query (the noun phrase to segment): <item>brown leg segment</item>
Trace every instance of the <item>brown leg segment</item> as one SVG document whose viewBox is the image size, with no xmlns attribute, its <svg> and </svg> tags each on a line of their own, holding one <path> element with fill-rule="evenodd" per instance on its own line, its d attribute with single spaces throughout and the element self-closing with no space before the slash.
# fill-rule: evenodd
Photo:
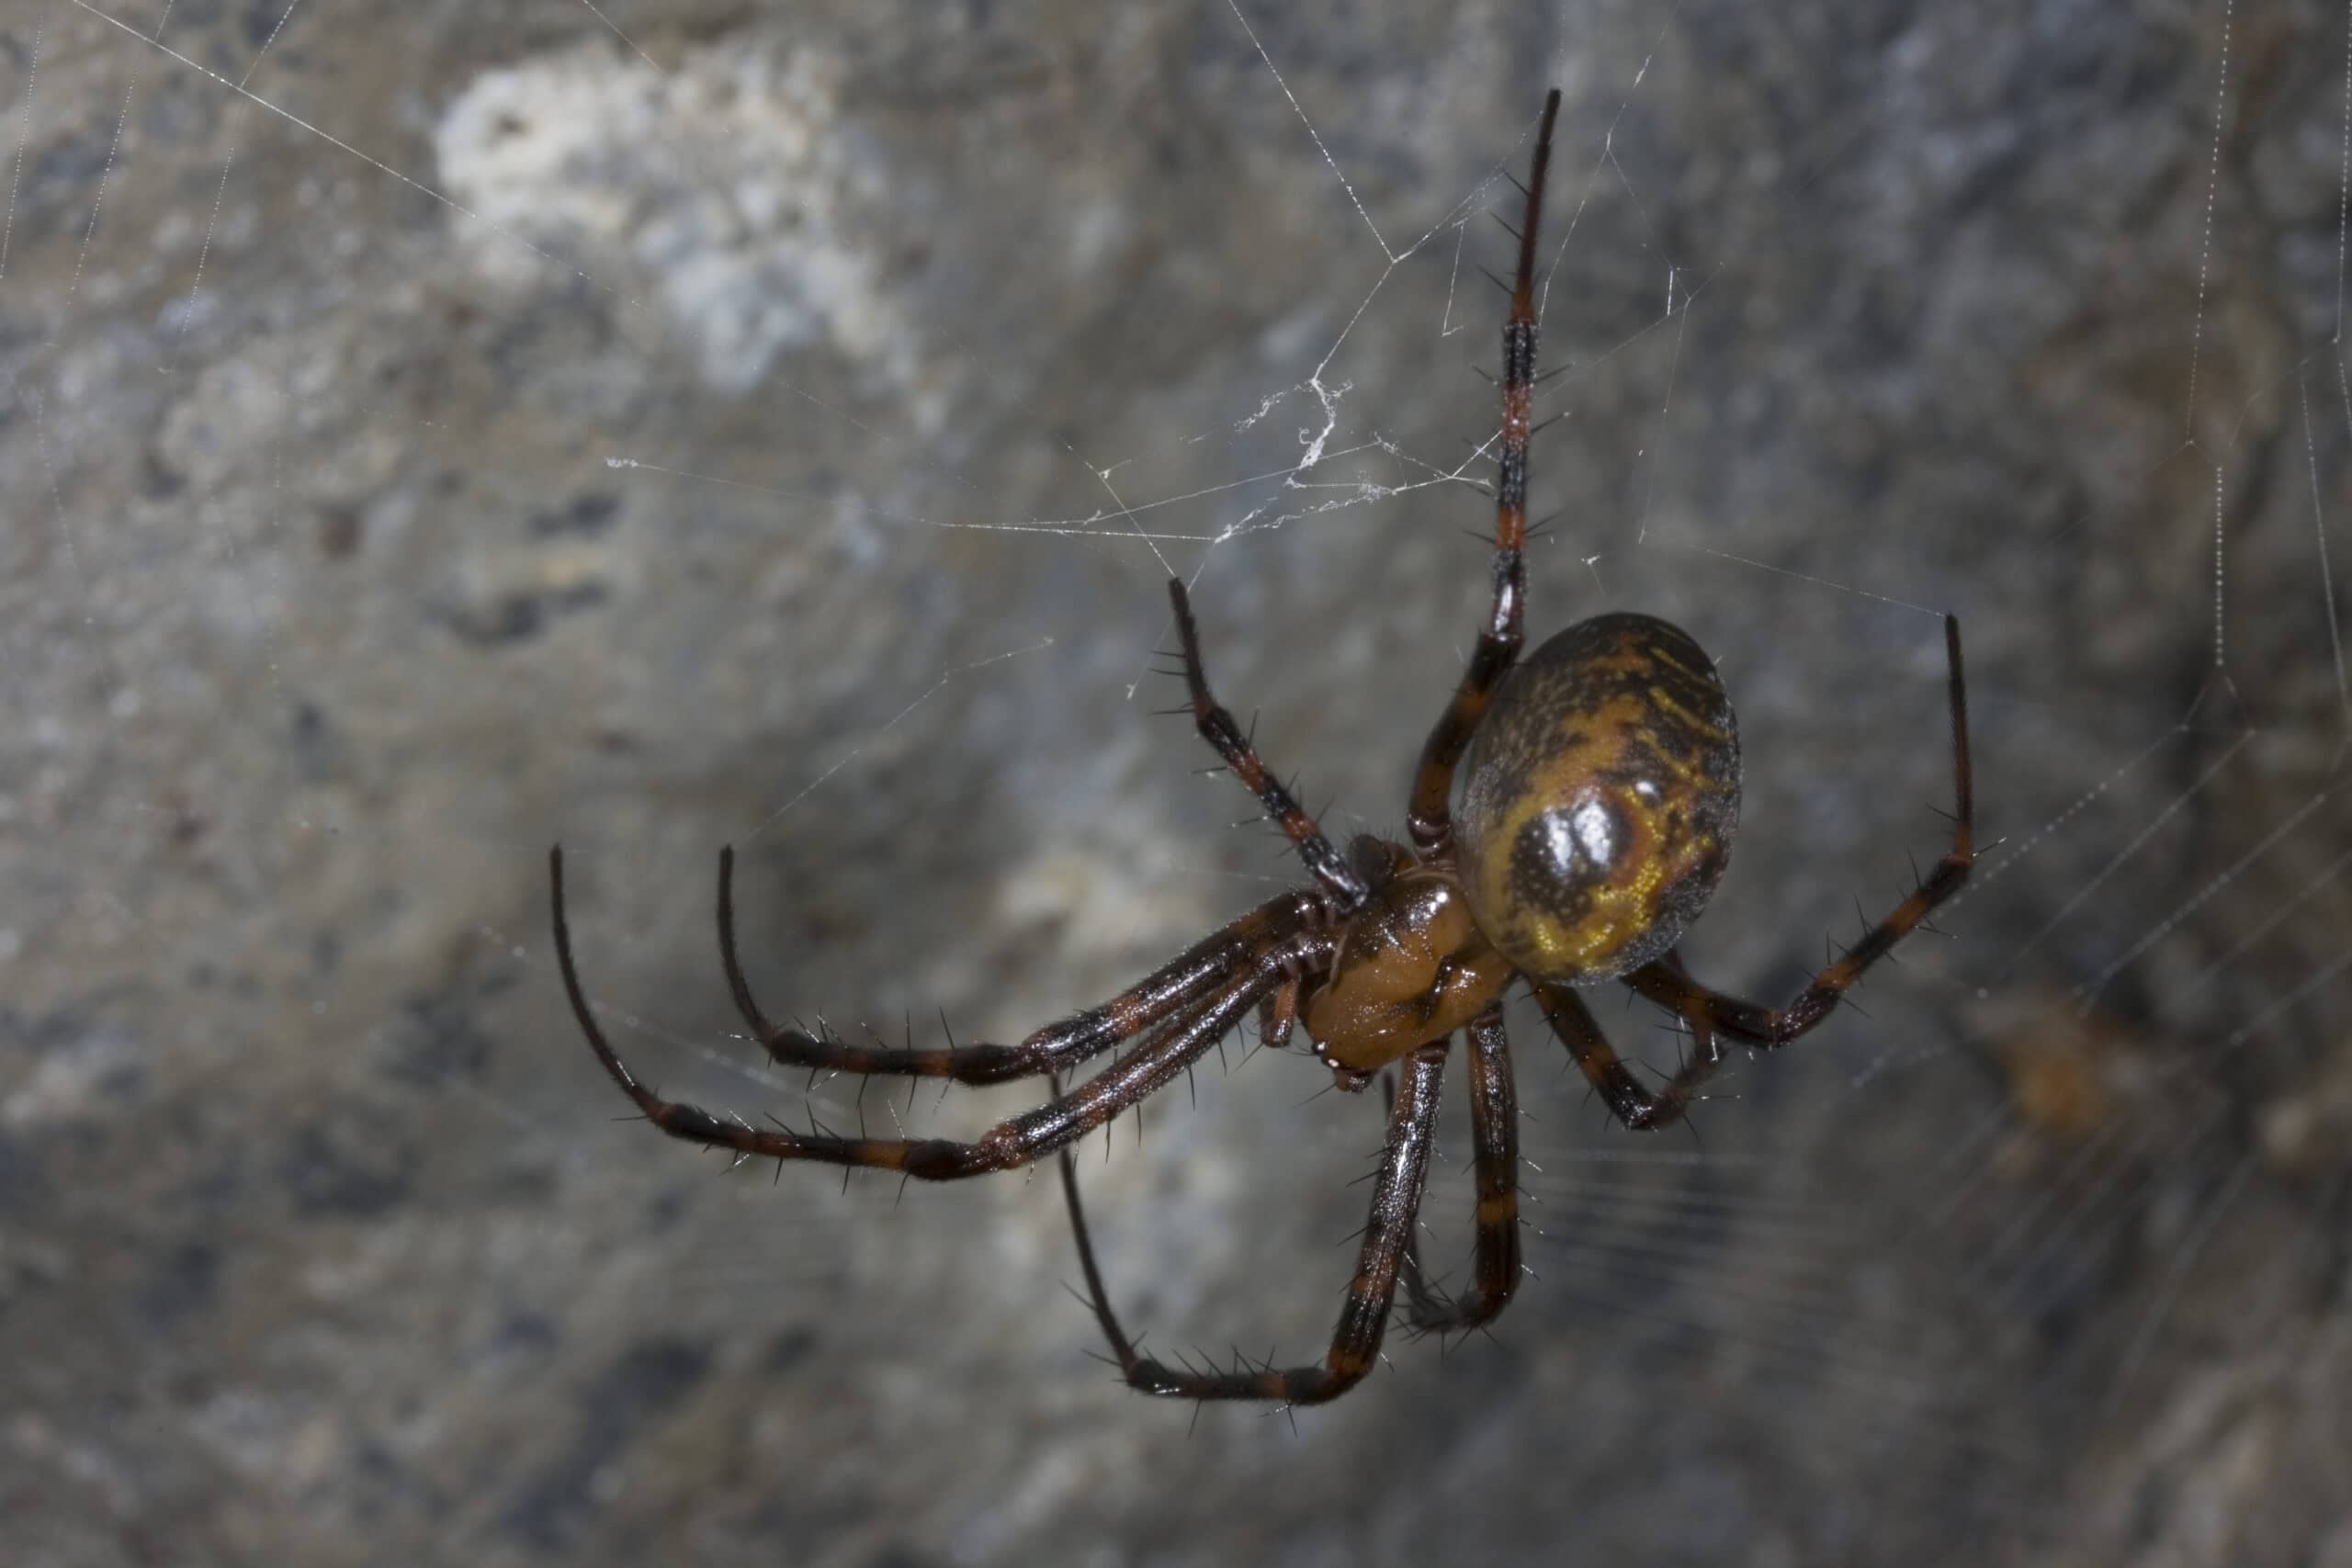
<svg viewBox="0 0 2352 1568">
<path fill-rule="evenodd" d="M 1270 901 L 1214 933 L 1112 1000 L 1036 1031 L 1016 1045 L 974 1043 L 930 1050 L 856 1044 L 771 1023 L 755 1002 L 738 958 L 731 897 L 733 851 L 729 846 L 719 857 L 718 921 L 722 961 L 738 1010 L 757 1040 L 780 1065 L 841 1072 L 944 1077 L 968 1084 L 989 1084 L 1071 1067 L 1163 1021 L 1230 979 L 1264 948 L 1321 920 L 1320 902 L 1313 894 L 1292 893 Z"/>
<path fill-rule="evenodd" d="M 1279 1052 L 1288 1047 L 1294 1032 L 1300 1001 L 1301 983 L 1294 978 L 1266 997 L 1260 1004 L 1260 1032 L 1261 1048 Z"/>
<path fill-rule="evenodd" d="M 1642 1083 L 1619 1057 L 1573 989 L 1537 984 L 1534 990 L 1549 1023 L 1602 1101 L 1624 1126 L 1634 1131 L 1654 1131 L 1683 1119 L 1697 1089 L 1718 1067 L 1723 1053 L 1705 1018 L 1685 1015 L 1693 1035 L 1692 1054 L 1661 1089 L 1653 1091 Z M 1686 983 L 1689 979 L 1678 957 L 1671 953 L 1649 966 Z"/>
<path fill-rule="evenodd" d="M 1074 1164 L 1065 1150 L 1061 1157 L 1062 1182 L 1093 1311 L 1126 1382 L 1147 1393 L 1193 1399 L 1260 1399 L 1295 1405 L 1327 1402 L 1350 1389 L 1370 1371 L 1378 1354 L 1425 1183 L 1447 1044 L 1443 1041 L 1416 1050 L 1404 1063 L 1403 1083 L 1392 1108 L 1387 1145 L 1377 1179 L 1356 1273 L 1323 1364 L 1285 1369 L 1238 1366 L 1230 1371 L 1171 1366 L 1140 1354 L 1114 1314 L 1091 1245 L 1078 1195 Z"/>
<path fill-rule="evenodd" d="M 1184 677 L 1198 731 L 1219 753 L 1231 772 L 1261 802 L 1267 813 L 1296 847 L 1306 865 L 1344 911 L 1361 908 L 1370 895 L 1364 880 L 1344 856 L 1325 838 L 1318 825 L 1267 770 L 1228 711 L 1216 702 L 1206 680 L 1197 629 L 1182 580 L 1170 578 L 1168 586 L 1182 646 Z"/>
<path fill-rule="evenodd" d="M 1276 942 L 1255 955 L 1238 977 L 1165 1021 L 1153 1038 L 1062 1099 L 1001 1122 L 975 1141 L 888 1139 L 754 1128 L 687 1103 L 662 1100 L 637 1079 L 604 1035 L 581 988 L 563 912 L 560 853 L 551 855 L 555 941 L 567 994 L 581 1028 L 605 1070 L 651 1122 L 671 1136 L 752 1156 L 893 1169 L 922 1179 L 953 1179 L 1016 1168 L 1078 1139 L 1166 1084 L 1216 1044 L 1265 993 L 1283 983 L 1293 963 L 1315 964 L 1329 953 L 1330 939 L 1308 934 Z"/>
<path fill-rule="evenodd" d="M 1963 886 L 1973 863 L 1973 792 L 1961 635 L 1957 618 L 1947 615 L 1948 688 L 1954 760 L 1956 806 L 1951 848 L 1892 914 L 1869 931 L 1836 962 L 1826 967 L 1789 1006 L 1775 1010 L 1713 991 L 1679 971 L 1655 963 L 1624 976 L 1625 982 L 1646 997 L 1676 1011 L 1697 1027 L 1703 1024 L 1734 1038 L 1771 1049 L 1787 1043 L 1820 1023 L 1863 973 Z"/>
<path fill-rule="evenodd" d="M 1515 660 L 1523 641 L 1526 467 L 1536 350 L 1533 274 L 1541 206 L 1560 95 L 1555 89 L 1545 100 L 1526 197 L 1510 310 L 1504 330 L 1503 411 L 1497 485 L 1498 508 L 1492 611 L 1456 692 L 1425 742 L 1408 805 L 1408 829 L 1414 846 L 1425 855 L 1440 852 L 1452 841 L 1450 802 L 1454 772 L 1498 682 Z"/>
<path fill-rule="evenodd" d="M 1468 1065 L 1477 1194 L 1475 1269 L 1472 1290 L 1459 1297 L 1442 1297 L 1423 1288 L 1418 1269 L 1408 1267 L 1405 1276 L 1409 1299 L 1406 1322 L 1416 1332 L 1443 1332 L 1481 1327 L 1502 1313 L 1517 1285 L 1521 1269 L 1516 1181 L 1518 1111 L 1502 1007 L 1497 1002 L 1470 1024 Z"/>
</svg>

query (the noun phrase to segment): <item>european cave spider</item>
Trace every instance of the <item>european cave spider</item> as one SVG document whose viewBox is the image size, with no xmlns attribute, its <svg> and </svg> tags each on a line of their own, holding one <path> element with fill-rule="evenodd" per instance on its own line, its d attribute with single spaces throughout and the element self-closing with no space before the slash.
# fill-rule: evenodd
<svg viewBox="0 0 2352 1568">
<path fill-rule="evenodd" d="M 1408 801 L 1408 845 L 1363 835 L 1342 856 L 1272 774 L 1209 688 L 1184 586 L 1168 584 L 1198 730 L 1295 844 L 1313 878 L 1209 935 L 1118 997 L 1041 1029 L 1019 1043 L 899 1049 L 847 1043 L 771 1023 L 752 998 L 737 956 L 731 905 L 732 850 L 720 855 L 717 914 L 724 968 L 741 1017 L 777 1064 L 853 1073 L 938 1077 L 973 1085 L 1046 1076 L 1052 1098 L 967 1143 L 767 1130 L 658 1096 L 639 1081 L 603 1034 L 581 989 L 565 922 L 560 850 L 550 852 L 554 938 L 571 1007 L 604 1068 L 666 1134 L 751 1156 L 881 1168 L 941 1180 L 1012 1168 L 1057 1152 L 1092 1307 L 1127 1383 L 1154 1394 L 1312 1403 L 1333 1399 L 1364 1377 L 1378 1352 L 1401 1276 L 1414 1329 L 1465 1329 L 1490 1322 L 1507 1304 L 1521 1271 L 1516 1201 L 1516 1109 L 1502 999 L 1515 978 L 1527 982 L 1556 1034 L 1610 1111 L 1630 1129 L 1653 1130 L 1676 1121 L 1721 1059 L 1720 1038 L 1778 1048 L 1820 1023 L 1860 975 L 1963 884 L 1972 862 L 1971 783 L 1959 626 L 1945 618 L 1956 799 L 1951 849 L 1905 899 L 1782 1009 L 1770 1009 L 1714 991 L 1690 976 L 1674 950 L 1721 878 L 1737 814 L 1740 777 L 1735 716 L 1710 660 L 1690 637 L 1660 619 L 1622 613 L 1575 624 L 1521 660 L 1525 476 L 1536 337 L 1533 272 L 1538 218 L 1559 93 L 1545 103 L 1526 199 L 1504 345 L 1492 612 L 1456 691 L 1425 742 Z M 1391 1064 L 1401 1067 L 1358 1267 L 1326 1358 L 1312 1367 L 1175 1368 L 1140 1354 L 1114 1314 L 1084 1228 L 1068 1150 L 1075 1141 L 1174 1079 L 1255 1010 L 1267 1043 L 1280 1046 L 1302 1025 L 1320 1059 L 1352 1090 Z M 1459 1297 L 1436 1296 L 1420 1283 L 1411 1247 L 1446 1056 L 1456 1032 L 1467 1033 L 1477 1198 L 1475 1282 Z M 1620 1063 L 1577 990 L 1615 978 L 1686 1021 L 1694 1048 L 1679 1073 L 1653 1092 Z M 1141 1043 L 1064 1094 L 1064 1072 L 1138 1038 Z M 1471 756 L 1458 822 L 1451 809 L 1454 773 Z"/>
</svg>

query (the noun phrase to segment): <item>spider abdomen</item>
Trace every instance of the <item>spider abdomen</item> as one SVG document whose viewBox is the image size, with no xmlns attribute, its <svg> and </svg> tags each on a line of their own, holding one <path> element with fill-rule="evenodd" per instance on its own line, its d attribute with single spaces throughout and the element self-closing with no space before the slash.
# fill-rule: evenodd
<svg viewBox="0 0 2352 1568">
<path fill-rule="evenodd" d="M 1665 621 L 1637 614 L 1613 614 L 1573 624 L 1510 671 L 1471 742 L 1468 782 L 1456 822 L 1460 876 L 1470 909 L 1487 940 L 1519 969 L 1555 983 L 1586 984 L 1619 976 L 1665 955 L 1696 918 L 1724 870 L 1739 803 L 1739 753 L 1734 712 L 1712 662 L 1692 638 Z"/>
</svg>

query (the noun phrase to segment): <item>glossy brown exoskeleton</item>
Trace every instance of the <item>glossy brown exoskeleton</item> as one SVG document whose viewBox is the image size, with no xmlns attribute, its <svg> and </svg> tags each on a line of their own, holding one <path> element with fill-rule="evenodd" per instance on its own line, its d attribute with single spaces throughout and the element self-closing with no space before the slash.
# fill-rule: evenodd
<svg viewBox="0 0 2352 1568">
<path fill-rule="evenodd" d="M 1739 758 L 1735 714 L 1710 660 L 1688 635 L 1653 616 L 1620 613 L 1576 624 L 1553 637 L 1503 678 L 1470 746 L 1468 775 L 1451 843 L 1423 830 L 1430 849 L 1419 853 L 1375 840 L 1359 845 L 1353 858 L 1374 883 L 1366 908 L 1349 923 L 1330 968 L 1306 1002 L 1307 1034 L 1347 1088 L 1415 1048 L 1466 1026 L 1516 976 L 1576 987 L 1618 977 L 1666 955 L 1703 907 L 1725 867 L 1739 803 Z"/>
</svg>

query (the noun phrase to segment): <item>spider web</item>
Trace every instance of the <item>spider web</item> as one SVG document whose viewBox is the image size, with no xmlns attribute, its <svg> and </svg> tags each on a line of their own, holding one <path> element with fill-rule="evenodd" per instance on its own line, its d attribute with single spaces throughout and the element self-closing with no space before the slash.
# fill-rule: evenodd
<svg viewBox="0 0 2352 1568">
<path fill-rule="evenodd" d="M 1627 1560 L 2333 1562 L 2345 1393 L 2348 956 L 2345 615 L 2352 409 L 2342 337 L 2352 169 L 2352 45 L 2344 11 L 2242 0 L 2135 11 L 1596 4 L 1544 16 L 1354 6 L 1294 21 L 1235 3 L 1078 20 L 1017 8 L 542 5 L 441 17 L 335 5 L 32 0 L 0 24 L 0 1307 L 40 1354 L 0 1374 L 11 1561 L 122 1562 L 168 1533 L 179 1561 L 567 1558 L 871 1561 L 1557 1555 Z M 1391 1346 L 1367 1388 L 1311 1418 L 1157 1409 L 1102 1380 L 1049 1180 L 914 1191 L 794 1169 L 773 1185 L 624 1127 L 560 1002 L 538 875 L 560 837 L 590 992 L 626 1054 L 666 1089 L 752 1116 L 957 1134 L 1035 1096 L 869 1090 L 766 1071 L 735 1032 L 709 936 L 713 855 L 737 843 L 741 929 L 769 1010 L 888 1036 L 1017 1038 L 1297 877 L 1150 675 L 1171 572 L 1193 584 L 1213 681 L 1335 833 L 1396 830 L 1413 750 L 1461 669 L 1486 592 L 1498 270 L 1544 87 L 1566 93 L 1541 250 L 1544 303 L 1530 633 L 1611 607 L 1668 615 L 1710 648 L 1741 711 L 1748 790 L 1731 876 L 1684 951 L 1702 977 L 1776 1002 L 1942 848 L 1951 788 L 1938 615 L 1966 626 L 1981 856 L 1971 886 L 1803 1046 L 1727 1069 L 1690 1134 L 1641 1140 L 1608 1124 L 1532 1015 L 1515 1011 L 1532 1279 L 1489 1341 Z M 1087 1153 L 1091 1204 L 1119 1306 L 1159 1348 L 1312 1359 L 1348 1266 L 1378 1112 L 1241 1041 Z M 1465 1257 L 1466 1143 L 1456 1124 L 1422 1213 L 1433 1270 Z M 1671 1071 L 1679 1038 L 1604 990 L 1596 1010 L 1626 1055 Z"/>
</svg>

